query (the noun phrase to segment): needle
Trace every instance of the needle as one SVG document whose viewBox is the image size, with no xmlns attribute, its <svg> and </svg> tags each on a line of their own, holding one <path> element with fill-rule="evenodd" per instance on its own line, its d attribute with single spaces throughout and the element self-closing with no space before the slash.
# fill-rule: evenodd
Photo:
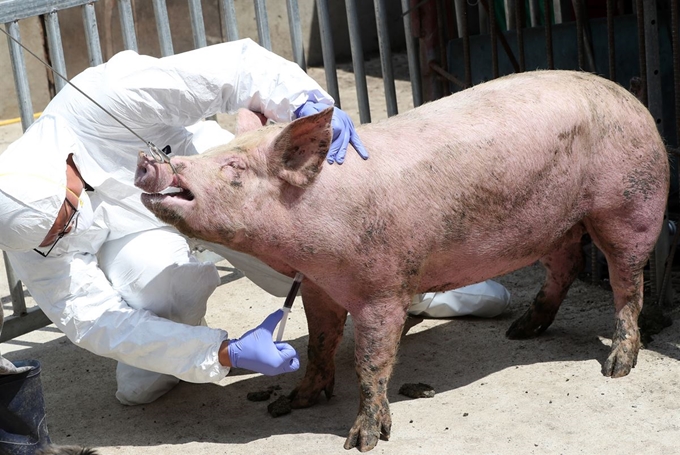
<svg viewBox="0 0 680 455">
<path fill-rule="evenodd" d="M 304 276 L 301 272 L 297 272 L 295 277 L 291 288 L 287 296 L 282 309 L 284 314 L 280 323 L 278 331 L 276 337 L 276 341 L 279 342 L 282 340 L 284 330 L 286 323 L 287 318 L 294 301 L 297 295 L 301 282 Z"/>
</svg>

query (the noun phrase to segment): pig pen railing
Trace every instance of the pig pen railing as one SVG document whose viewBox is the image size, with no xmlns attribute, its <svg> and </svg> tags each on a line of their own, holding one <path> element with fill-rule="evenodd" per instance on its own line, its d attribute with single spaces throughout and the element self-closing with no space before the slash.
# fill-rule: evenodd
<svg viewBox="0 0 680 455">
<path fill-rule="evenodd" d="M 680 75 L 678 45 L 678 0 L 664 2 L 671 10 L 659 18 L 657 0 L 594 1 L 574 0 L 400 0 L 402 17 L 413 107 L 502 74 L 540 68 L 579 69 L 600 73 L 617 82 L 634 74 L 639 80 L 639 97 L 645 102 L 669 144 L 676 144 L 680 125 Z M 57 72 L 67 74 L 58 16 L 59 12 L 71 8 L 81 8 L 90 65 L 102 64 L 103 60 L 95 9 L 95 3 L 114 0 L 0 0 L 0 21 L 11 35 L 20 40 L 18 21 L 38 16 L 43 20 L 49 59 Z M 371 119 L 358 0 L 344 0 L 360 123 L 369 123 Z M 50 322 L 37 307 L 26 308 L 23 285 L 16 278 L 3 251 L 13 310 L 0 334 L 0 343 L 46 325 Z M 383 0 L 373 0 L 381 71 L 387 115 L 392 116 L 398 113 L 387 2 Z M 315 0 L 316 14 L 327 90 L 341 106 L 329 4 L 335 0 Z M 25 58 L 23 50 L 8 39 L 16 91 L 24 131 L 33 122 L 33 114 Z M 652 300 L 661 302 L 669 293 L 668 238 L 665 227 L 650 264 Z M 298 0 L 286 0 L 293 60 L 306 70 L 306 65 Z M 152 0 L 161 57 L 174 52 L 166 0 Z M 138 50 L 133 0 L 117 0 L 124 49 Z M 248 18 L 237 17 L 234 0 L 213 0 L 219 3 L 222 41 L 239 39 L 238 25 Z M 208 0 L 169 0 L 188 2 L 194 48 L 207 45 L 202 9 Z M 265 48 L 272 49 L 266 0 L 253 0 L 258 41 Z M 671 18 L 670 46 L 660 47 L 659 26 L 661 18 Z M 606 4 L 606 27 L 590 16 L 593 7 Z M 630 57 L 630 30 L 633 34 L 636 59 Z M 53 79 L 55 93 L 65 82 L 55 75 Z M 672 67 L 669 71 L 660 63 L 672 61 Z M 673 74 L 670 84 L 661 80 L 668 74 Z M 596 253 L 593 249 L 592 268 L 594 276 Z M 600 62 L 602 55 L 607 55 L 606 65 Z M 676 125 L 667 125 L 674 117 Z M 674 100 L 673 106 L 663 100 Z"/>
</svg>

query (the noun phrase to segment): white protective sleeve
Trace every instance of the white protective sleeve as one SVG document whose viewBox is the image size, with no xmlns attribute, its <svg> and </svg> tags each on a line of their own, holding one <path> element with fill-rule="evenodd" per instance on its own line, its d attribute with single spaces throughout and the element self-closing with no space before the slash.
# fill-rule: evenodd
<svg viewBox="0 0 680 455">
<path fill-rule="evenodd" d="M 189 382 L 212 382 L 220 380 L 229 371 L 217 361 L 217 350 L 227 334 L 222 330 L 190 326 L 159 318 L 147 311 L 131 309 L 113 288 L 97 264 L 96 250 L 103 240 L 162 226 L 142 205 L 134 181 L 137 153 L 144 148 L 140 140 L 70 86 L 65 86 L 50 103 L 43 114 L 14 146 L 39 142 L 43 153 L 72 154 L 83 177 L 111 208 L 101 220 L 102 238 L 90 239 L 66 235 L 47 259 L 33 252 L 8 253 L 16 272 L 49 318 L 75 343 L 93 352 L 138 367 L 172 375 Z M 105 64 L 87 70 L 74 78 L 73 82 L 138 133 L 160 146 L 172 144 L 175 155 L 197 153 L 191 142 L 192 134 L 186 127 L 216 112 L 235 112 L 240 106 L 259 111 L 277 121 L 291 120 L 296 108 L 308 99 L 333 104 L 333 100 L 295 64 L 267 51 L 249 39 L 216 45 L 161 59 L 138 55 L 131 51 L 120 52 Z M 97 236 L 94 226 L 84 235 Z"/>
<path fill-rule="evenodd" d="M 40 306 L 50 320 L 75 344 L 96 354 L 114 359 L 133 366 L 175 376 L 184 381 L 201 383 L 218 381 L 227 375 L 229 368 L 222 367 L 217 358 L 219 345 L 228 337 L 224 330 L 182 324 L 158 317 L 149 311 L 133 309 L 127 305 L 113 288 L 97 265 L 96 256 L 78 253 L 67 256 L 43 258 L 32 251 L 23 253 L 7 253 L 17 274 L 24 281 L 36 302 L 44 302 Z"/>
</svg>

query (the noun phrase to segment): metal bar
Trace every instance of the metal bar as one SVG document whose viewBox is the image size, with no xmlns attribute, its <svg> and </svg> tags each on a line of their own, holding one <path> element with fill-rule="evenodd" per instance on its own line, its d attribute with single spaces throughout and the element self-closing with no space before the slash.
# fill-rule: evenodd
<svg viewBox="0 0 680 455">
<path fill-rule="evenodd" d="M 258 32 L 259 42 L 263 47 L 271 51 L 271 40 L 269 30 L 268 17 L 266 7 L 265 0 L 255 0 L 255 12 L 257 28 Z"/>
<path fill-rule="evenodd" d="M 488 9 L 488 13 L 490 20 L 490 24 L 492 39 L 492 50 L 493 66 L 495 66 L 495 71 L 498 72 L 498 60 L 497 43 L 499 40 L 512 65 L 515 72 L 519 72 L 519 64 L 516 59 L 512 50 L 510 47 L 495 18 L 494 1 L 489 2 L 486 0 L 480 0 L 480 2 L 484 7 Z"/>
<path fill-rule="evenodd" d="M 54 11 L 44 16 L 47 35 L 47 40 L 51 63 L 51 65 L 58 73 L 67 77 L 67 74 L 59 24 L 57 11 Z M 54 76 L 54 80 L 56 91 L 58 92 L 68 83 L 56 74 Z"/>
<path fill-rule="evenodd" d="M 529 9 L 530 23 L 531 27 L 538 27 L 540 19 L 539 18 L 540 14 L 540 10 L 538 4 L 538 0 L 529 0 Z"/>
<path fill-rule="evenodd" d="M 430 62 L 430 68 L 435 72 L 445 79 L 455 84 L 461 88 L 466 88 L 465 83 L 446 71 L 440 66 L 434 62 Z"/>
<path fill-rule="evenodd" d="M 227 38 L 228 41 L 233 41 L 239 39 L 237 22 L 236 17 L 234 2 L 233 0 L 220 0 L 221 7 L 223 16 L 222 25 L 222 30 L 223 36 Z"/>
<path fill-rule="evenodd" d="M 388 117 L 398 114 L 396 96 L 396 92 L 393 73 L 390 41 L 388 31 L 386 7 L 385 0 L 374 0 L 374 4 L 377 26 L 378 38 L 383 81 L 386 103 L 387 113 Z"/>
<path fill-rule="evenodd" d="M 85 32 L 86 44 L 88 49 L 89 63 L 90 66 L 95 66 L 103 63 L 103 59 L 96 18 L 94 3 L 88 3 L 82 7 L 83 20 Z"/>
<path fill-rule="evenodd" d="M 470 42 L 470 38 L 468 24 L 467 7 L 465 2 L 461 11 L 463 19 L 462 22 L 463 27 L 462 31 L 463 41 L 463 57 L 464 61 L 465 81 L 465 88 L 472 86 L 471 63 Z"/>
<path fill-rule="evenodd" d="M 572 0 L 576 21 L 577 44 L 578 58 L 578 66 L 580 70 L 585 70 L 584 40 L 583 17 L 581 11 L 582 6 L 580 0 Z"/>
<path fill-rule="evenodd" d="M 21 315 L 13 315 L 6 318 L 0 336 L 0 343 L 4 342 L 22 335 L 31 331 L 39 329 L 51 324 L 51 322 L 39 307 L 32 307 L 25 313 Z"/>
<path fill-rule="evenodd" d="M 413 35 L 411 24 L 411 19 L 408 13 L 409 0 L 401 0 L 402 6 L 402 12 L 404 23 L 408 62 L 412 93 L 414 107 L 418 107 L 423 103 L 422 90 L 422 84 L 419 60 L 419 48 L 417 39 Z"/>
<path fill-rule="evenodd" d="M 657 125 L 659 132 L 663 137 L 663 121 L 661 81 L 657 9 L 657 0 L 645 0 L 643 4 L 645 61 L 646 67 L 646 84 L 648 108 Z M 667 243 L 658 241 L 649 259 L 650 269 L 650 279 L 653 289 L 657 292 L 652 296 L 662 303 L 670 296 L 661 293 L 665 262 L 668 255 Z M 665 222 L 660 237 L 667 240 L 669 233 Z"/>
<path fill-rule="evenodd" d="M 28 73 L 26 67 L 23 50 L 20 45 L 8 38 L 10 59 L 11 59 L 16 92 L 18 97 L 22 127 L 24 131 L 33 123 L 33 110 L 28 79 Z M 11 22 L 4 25 L 7 33 L 20 42 L 21 40 L 18 22 Z"/>
<path fill-rule="evenodd" d="M 362 124 L 371 122 L 371 118 L 366 76 L 364 65 L 364 53 L 362 43 L 360 27 L 357 14 L 356 0 L 345 0 L 351 51 L 358 105 L 359 109 L 360 121 Z"/>
<path fill-rule="evenodd" d="M 552 0 L 544 0 L 545 27 L 546 39 L 546 45 L 547 63 L 548 69 L 554 69 L 554 55 L 552 39 L 552 23 L 551 12 Z"/>
<path fill-rule="evenodd" d="M 553 8 L 554 20 L 555 24 L 560 24 L 564 22 L 564 18 L 562 13 L 561 0 L 549 0 L 552 4 Z"/>
<path fill-rule="evenodd" d="M 607 25 L 608 47 L 609 80 L 616 81 L 615 37 L 614 30 L 613 12 L 614 8 L 614 0 L 607 0 L 606 6 L 607 10 Z"/>
<path fill-rule="evenodd" d="M 454 0 L 455 13 L 456 17 L 457 34 L 458 38 L 462 38 L 463 34 L 462 31 L 465 26 L 464 23 L 464 12 L 466 8 L 466 0 Z"/>
<path fill-rule="evenodd" d="M 5 263 L 6 273 L 9 285 L 10 294 L 12 299 L 13 314 L 18 315 L 26 312 L 26 308 L 25 299 L 23 291 L 23 286 L 20 280 L 17 279 L 12 268 L 7 254 L 3 250 L 3 259 Z"/>
<path fill-rule="evenodd" d="M 189 0 L 189 9 L 195 49 L 201 48 L 207 46 L 207 44 L 205 28 L 200 0 Z"/>
<path fill-rule="evenodd" d="M 167 8 L 166 0 L 153 0 L 153 7 L 160 47 L 161 55 L 162 57 L 169 56 L 174 54 L 170 25 Z"/>
<path fill-rule="evenodd" d="M 673 67 L 675 103 L 675 110 L 676 148 L 680 143 L 680 39 L 679 35 L 680 23 L 678 4 L 678 0 L 671 0 L 671 14 L 672 32 L 671 36 L 672 42 Z"/>
<path fill-rule="evenodd" d="M 316 2 L 320 33 L 321 37 L 322 53 L 325 75 L 327 86 L 326 90 L 334 98 L 336 107 L 341 108 L 336 68 L 334 47 L 332 38 L 330 17 L 328 7 L 328 0 L 317 0 Z"/>
<path fill-rule="evenodd" d="M 294 61 L 304 70 L 306 71 L 306 65 L 302 33 L 302 29 L 298 4 L 298 0 L 286 0 L 287 6 L 287 10 L 291 39 L 291 43 Z"/>
<path fill-rule="evenodd" d="M 486 7 L 488 13 L 489 19 L 489 24 L 491 44 L 492 70 L 492 74 L 494 79 L 499 77 L 499 64 L 498 60 L 497 37 L 497 26 L 495 18 L 495 8 L 494 1 L 491 1 L 488 5 L 485 0 L 481 0 L 482 5 Z"/>
<path fill-rule="evenodd" d="M 525 72 L 525 52 L 524 45 L 523 28 L 524 4 L 524 0 L 520 0 L 515 4 L 516 22 L 516 26 L 517 40 L 519 60 L 519 72 Z"/>
<path fill-rule="evenodd" d="M 439 66 L 443 68 L 448 68 L 446 50 L 446 44 L 448 41 L 446 14 L 445 8 L 442 2 L 444 0 L 434 0 L 435 4 L 437 19 L 437 43 L 440 55 L 439 60 Z M 451 94 L 451 89 L 449 84 L 445 84 L 441 83 L 442 97 Z"/>
<path fill-rule="evenodd" d="M 647 75 L 646 60 L 645 37 L 645 28 L 644 11 L 643 0 L 636 0 L 636 11 L 638 34 L 639 67 L 639 70 L 641 82 L 641 88 L 640 99 L 647 106 Z"/>
<path fill-rule="evenodd" d="M 5 23 L 47 14 L 54 11 L 80 6 L 98 1 L 98 0 L 4 0 L 0 0 L 0 23 Z"/>
<path fill-rule="evenodd" d="M 133 13 L 131 5 L 131 0 L 117 0 L 121 25 L 124 46 L 126 50 L 131 50 L 138 51 Z"/>
</svg>

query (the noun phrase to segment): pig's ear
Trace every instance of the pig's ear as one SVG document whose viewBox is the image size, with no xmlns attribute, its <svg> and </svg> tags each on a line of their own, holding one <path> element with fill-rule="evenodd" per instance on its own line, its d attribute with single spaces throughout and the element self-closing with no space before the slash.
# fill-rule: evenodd
<svg viewBox="0 0 680 455">
<path fill-rule="evenodd" d="M 331 106 L 319 113 L 297 119 L 286 126 L 276 138 L 273 144 L 273 151 L 270 157 L 270 167 L 279 178 L 295 186 L 304 188 L 311 184 L 321 170 L 330 147 L 332 136 L 331 122 L 334 110 Z"/>
<path fill-rule="evenodd" d="M 255 112 L 246 109 L 240 108 L 237 113 L 237 120 L 236 135 L 237 135 L 253 130 L 257 129 L 265 125 L 267 121 L 267 119 L 263 114 Z"/>
</svg>

